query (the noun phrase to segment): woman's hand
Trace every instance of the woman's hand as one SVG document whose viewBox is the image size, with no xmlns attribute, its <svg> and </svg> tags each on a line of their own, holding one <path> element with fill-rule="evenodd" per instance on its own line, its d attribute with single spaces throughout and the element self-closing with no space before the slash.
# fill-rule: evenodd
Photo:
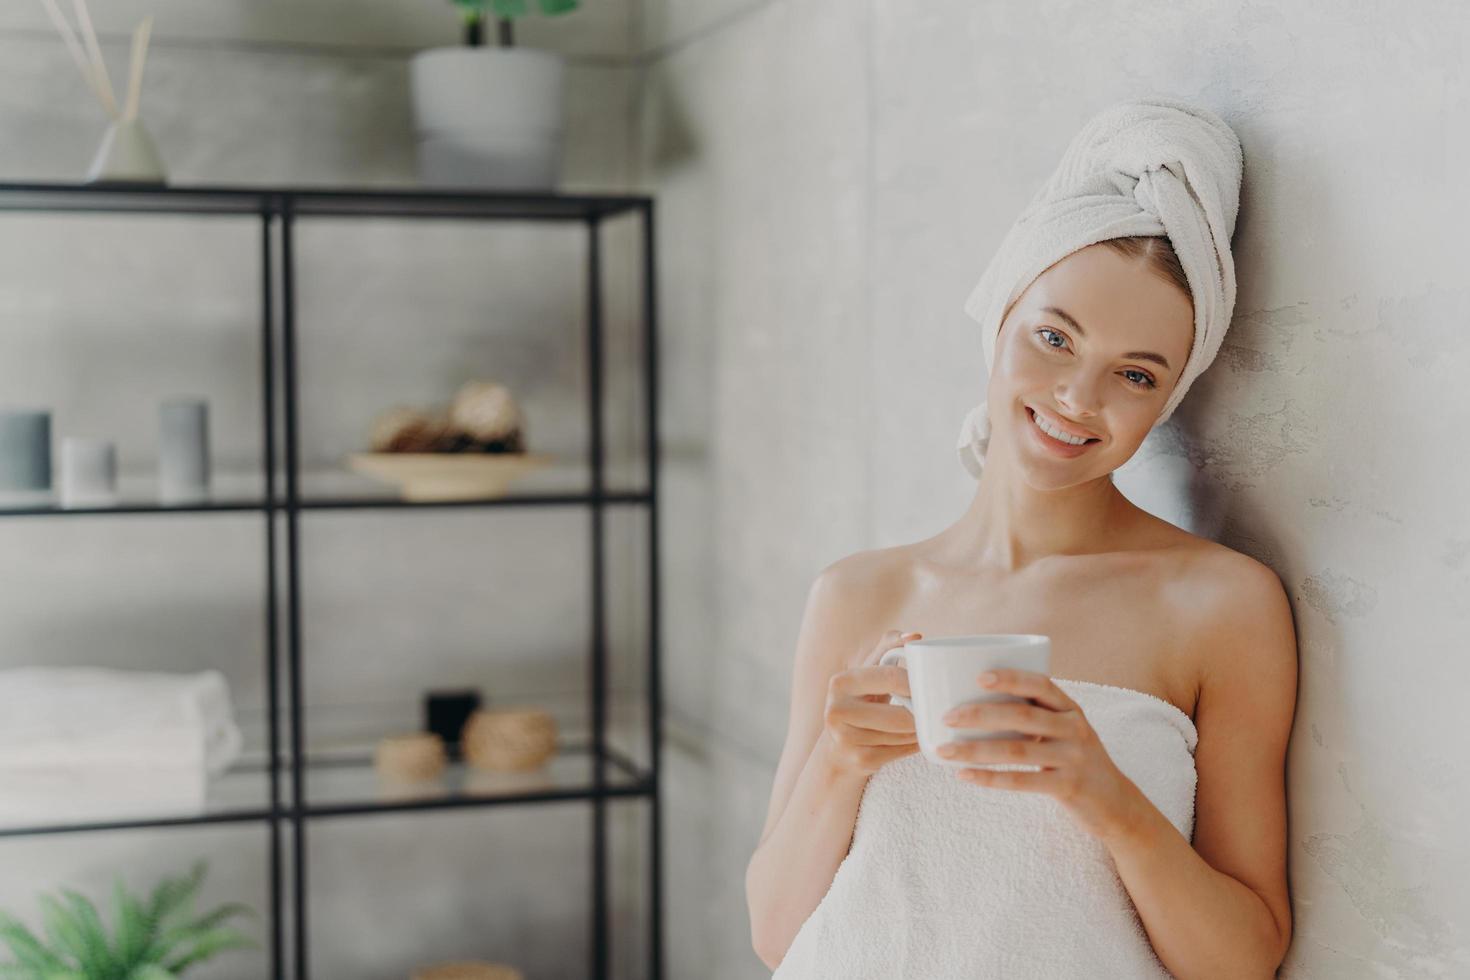
<svg viewBox="0 0 1470 980">
<path fill-rule="evenodd" d="M 1043 767 L 1039 772 L 956 769 L 957 777 L 980 786 L 1045 793 L 1064 806 L 1084 831 L 1101 840 L 1124 831 L 1131 821 L 1140 789 L 1117 768 L 1079 705 L 1053 683 L 1047 674 L 1017 669 L 995 669 L 995 682 L 978 681 L 984 689 L 1029 698 L 1038 703 L 978 703 L 956 706 L 940 720 L 953 727 L 1020 731 L 1029 737 L 947 743 L 940 745 L 940 755 L 972 763 L 1019 763 Z"/>
<path fill-rule="evenodd" d="M 911 696 L 906 669 L 898 665 L 878 665 L 884 654 L 922 635 L 889 630 L 858 666 L 840 672 L 831 676 L 825 710 L 823 736 L 830 742 L 832 758 L 842 769 L 869 776 L 883 765 L 919 751 L 913 716 L 907 708 L 889 703 L 890 695 Z"/>
</svg>

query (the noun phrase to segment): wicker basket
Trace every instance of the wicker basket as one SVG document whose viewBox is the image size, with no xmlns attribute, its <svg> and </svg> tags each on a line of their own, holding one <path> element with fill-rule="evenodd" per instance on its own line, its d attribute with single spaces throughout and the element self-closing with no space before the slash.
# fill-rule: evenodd
<svg viewBox="0 0 1470 980">
<path fill-rule="evenodd" d="M 491 710 L 481 709 L 472 713 L 463 730 L 461 741 L 466 762 L 477 768 L 495 771 L 521 771 L 535 769 L 555 754 L 557 733 L 554 719 L 546 712 L 539 709 L 507 709 Z"/>
<path fill-rule="evenodd" d="M 511 965 L 467 961 L 441 963 L 416 969 L 412 974 L 411 980 L 525 980 L 523 972 Z"/>
<path fill-rule="evenodd" d="M 375 770 L 383 780 L 403 782 L 417 782 L 435 779 L 443 772 L 447 762 L 447 753 L 442 737 L 427 731 L 385 737 L 377 743 L 374 759 Z"/>
</svg>

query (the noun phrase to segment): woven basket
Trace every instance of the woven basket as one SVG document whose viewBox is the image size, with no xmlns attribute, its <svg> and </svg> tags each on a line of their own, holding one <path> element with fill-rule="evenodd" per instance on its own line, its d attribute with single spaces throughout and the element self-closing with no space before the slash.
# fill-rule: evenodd
<svg viewBox="0 0 1470 980">
<path fill-rule="evenodd" d="M 465 761 L 477 768 L 495 771 L 523 771 L 537 768 L 555 754 L 557 733 L 554 719 L 547 712 L 537 709 L 508 709 L 490 710 L 482 709 L 472 713 L 463 730 L 461 740 Z"/>
<path fill-rule="evenodd" d="M 380 740 L 376 747 L 374 759 L 375 768 L 381 778 L 392 781 L 413 782 L 431 780 L 438 777 L 444 769 L 447 761 L 447 752 L 441 737 L 434 733 L 418 732 L 387 737 Z"/>
<path fill-rule="evenodd" d="M 419 968 L 412 973 L 411 980 L 524 980 L 523 972 L 510 965 L 476 962 L 447 962 Z"/>
</svg>

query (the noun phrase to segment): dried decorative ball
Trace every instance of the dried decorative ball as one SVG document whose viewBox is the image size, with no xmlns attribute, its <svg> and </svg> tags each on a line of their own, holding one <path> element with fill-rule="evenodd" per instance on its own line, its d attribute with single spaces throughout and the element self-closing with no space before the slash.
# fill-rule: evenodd
<svg viewBox="0 0 1470 980">
<path fill-rule="evenodd" d="M 447 753 L 442 737 L 426 731 L 383 738 L 377 744 L 374 761 L 376 771 L 385 778 L 402 781 L 421 781 L 437 778 L 446 766 Z"/>
<path fill-rule="evenodd" d="M 556 725 L 551 715 L 539 709 L 512 709 L 481 710 L 472 713 L 460 737 L 465 761 L 476 768 L 497 771 L 521 771 L 537 768 L 556 752 Z"/>
<path fill-rule="evenodd" d="M 524 422 L 521 412 L 510 390 L 502 384 L 485 381 L 471 381 L 462 385 L 454 397 L 449 410 L 450 419 L 455 429 L 477 442 L 486 444 L 506 439 L 523 429 Z"/>
<path fill-rule="evenodd" d="M 524 980 L 524 974 L 518 969 L 509 965 L 467 961 L 442 963 L 416 969 L 412 974 L 411 980 Z"/>
<path fill-rule="evenodd" d="M 369 443 L 374 452 L 437 452 L 453 438 L 454 432 L 447 415 L 441 412 L 429 413 L 405 406 L 396 406 L 381 414 L 374 422 Z"/>
</svg>

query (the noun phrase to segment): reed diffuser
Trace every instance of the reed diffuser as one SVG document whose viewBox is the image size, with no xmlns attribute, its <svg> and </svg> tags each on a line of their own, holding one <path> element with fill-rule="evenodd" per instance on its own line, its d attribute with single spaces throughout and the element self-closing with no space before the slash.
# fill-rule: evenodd
<svg viewBox="0 0 1470 980">
<path fill-rule="evenodd" d="M 101 52 L 85 0 L 72 0 L 82 40 L 63 15 L 55 0 L 41 1 L 73 60 L 110 120 L 86 178 L 86 183 L 120 183 L 161 185 L 166 182 L 164 167 L 154 142 L 138 116 L 142 78 L 153 18 L 149 15 L 133 31 L 126 98 L 122 106 L 118 105 Z"/>
</svg>

